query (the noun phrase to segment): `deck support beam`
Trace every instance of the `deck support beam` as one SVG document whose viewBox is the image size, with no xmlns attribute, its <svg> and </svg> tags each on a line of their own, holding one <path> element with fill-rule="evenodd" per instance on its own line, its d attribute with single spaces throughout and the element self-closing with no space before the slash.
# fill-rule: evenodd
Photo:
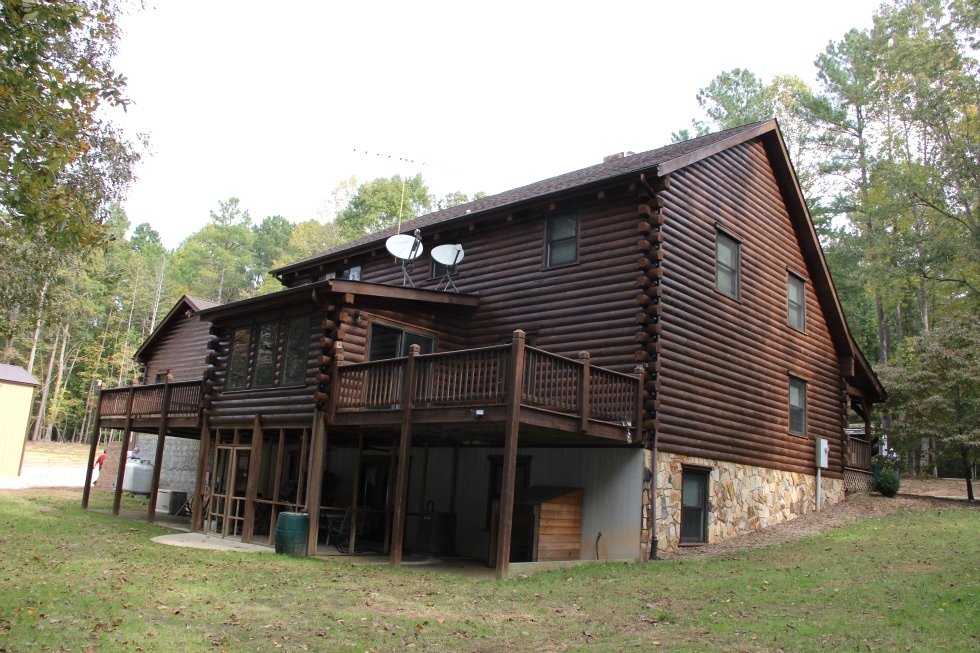
<svg viewBox="0 0 980 653">
<path fill-rule="evenodd" d="M 87 510 L 90 497 L 91 488 L 93 484 L 92 478 L 93 474 L 97 451 L 100 439 L 100 432 L 102 401 L 102 391 L 100 386 L 99 391 L 99 395 L 96 402 L 96 415 L 93 424 L 88 464 L 88 468 L 86 474 L 85 486 L 83 489 L 82 502 L 81 507 Z"/>
<path fill-rule="evenodd" d="M 307 550 L 308 555 L 316 555 L 319 529 L 319 519 L 327 433 L 325 426 L 323 413 L 319 410 L 315 410 L 314 414 L 313 435 L 313 441 L 311 445 L 313 459 L 308 481 L 308 487 L 306 495 L 307 505 L 307 510 L 309 517 L 309 530 Z"/>
<path fill-rule="evenodd" d="M 361 432 L 358 436 L 358 445 L 355 465 L 355 469 L 351 499 L 351 515 L 348 553 L 352 555 L 355 551 L 358 524 L 358 497 L 361 478 L 361 468 L 364 444 L 364 436 Z"/>
<path fill-rule="evenodd" d="M 202 417 L 202 425 L 200 438 L 198 466 L 196 474 L 193 505 L 191 530 L 199 532 L 204 530 L 203 516 L 204 512 L 204 500 L 210 501 L 210 492 L 204 492 L 207 481 L 206 469 L 208 464 L 211 437 L 209 426 L 208 417 L 205 413 Z"/>
<path fill-rule="evenodd" d="M 132 417 L 132 411 L 135 392 L 135 386 L 130 386 L 128 396 L 124 430 L 119 459 L 116 485 L 113 502 L 112 515 L 119 516 L 121 501 L 126 464 L 128 456 L 128 449 L 131 435 Z"/>
<path fill-rule="evenodd" d="M 157 497 L 159 490 L 160 480 L 167 428 L 168 409 L 170 401 L 171 388 L 169 383 L 170 377 L 169 372 L 164 385 L 159 428 L 154 461 L 154 468 L 151 481 L 150 496 L 147 518 L 148 523 L 155 523 Z"/>
<path fill-rule="evenodd" d="M 512 349 L 510 354 L 506 421 L 499 520 L 496 562 L 496 578 L 505 578 L 508 572 L 510 552 L 515 491 L 516 469 L 521 400 L 523 384 L 523 371 L 525 356 L 525 333 L 521 330 L 516 330 L 513 335 Z"/>
<path fill-rule="evenodd" d="M 403 386 L 403 404 L 404 408 L 399 445 L 399 458 L 397 462 L 397 477 L 395 495 L 395 506 L 390 561 L 391 567 L 400 568 L 404 541 L 405 519 L 407 504 L 407 493 L 408 471 L 412 432 L 411 420 L 415 390 L 415 376 L 416 358 L 420 353 L 420 345 L 412 345 L 405 369 L 405 376 Z"/>
<path fill-rule="evenodd" d="M 260 421 L 260 416 L 256 414 L 253 420 L 252 439 L 250 447 L 248 474 L 246 486 L 245 501 L 241 539 L 242 543 L 251 541 L 254 525 L 255 503 L 261 466 L 261 461 L 263 441 L 263 434 Z"/>
</svg>

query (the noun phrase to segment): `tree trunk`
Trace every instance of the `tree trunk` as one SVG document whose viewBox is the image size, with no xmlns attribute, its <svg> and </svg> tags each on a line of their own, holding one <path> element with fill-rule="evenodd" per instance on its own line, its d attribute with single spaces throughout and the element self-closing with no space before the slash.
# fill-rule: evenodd
<svg viewBox="0 0 980 653">
<path fill-rule="evenodd" d="M 37 316 L 34 333 L 32 338 L 31 349 L 27 370 L 28 375 L 32 374 L 33 366 L 36 354 L 37 345 L 40 335 L 42 321 L 44 300 L 49 282 L 45 281 L 40 292 L 39 297 L 37 311 Z"/>
<path fill-rule="evenodd" d="M 156 325 L 157 316 L 162 294 L 162 289 L 164 281 L 166 265 L 166 253 L 164 253 L 159 274 L 152 313 L 150 327 L 151 334 Z"/>
<path fill-rule="evenodd" d="M 64 377 L 64 369 L 66 348 L 69 337 L 69 326 L 67 323 L 62 326 L 61 337 L 61 348 L 58 361 L 58 365 L 54 388 L 51 410 L 52 421 L 56 420 L 59 413 L 62 384 Z"/>
<path fill-rule="evenodd" d="M 49 440 L 49 436 L 47 430 L 44 426 L 46 419 L 46 407 L 49 393 L 54 362 L 57 352 L 59 334 L 56 335 L 56 340 L 50 354 L 48 367 L 40 399 L 32 436 L 32 441 Z"/>
<path fill-rule="evenodd" d="M 967 487 L 968 500 L 972 502 L 975 500 L 972 481 L 972 462 L 969 453 L 969 448 L 965 445 L 961 445 L 961 456 L 963 464 L 964 477 L 966 481 Z"/>
<path fill-rule="evenodd" d="M 877 324 L 880 355 L 880 361 L 886 364 L 890 362 L 890 348 L 888 328 L 885 318 L 883 306 L 880 294 L 877 290 L 875 293 L 875 301 Z"/>
</svg>

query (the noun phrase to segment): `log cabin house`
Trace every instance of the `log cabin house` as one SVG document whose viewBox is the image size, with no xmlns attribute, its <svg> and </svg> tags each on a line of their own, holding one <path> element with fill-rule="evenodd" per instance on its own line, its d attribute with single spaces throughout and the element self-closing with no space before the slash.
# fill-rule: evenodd
<svg viewBox="0 0 980 653">
<path fill-rule="evenodd" d="M 866 483 L 870 466 L 870 408 L 886 394 L 850 333 L 777 123 L 768 120 L 642 153 L 608 157 L 600 164 L 415 219 L 402 225 L 402 233 L 419 233 L 424 252 L 404 269 L 384 248 L 392 228 L 272 271 L 284 289 L 230 304 L 209 306 L 185 296 L 139 351 L 146 371 L 141 385 L 102 392 L 98 425 L 201 439 L 193 529 L 271 543 L 280 511 L 310 513 L 309 552 L 324 552 L 328 540 L 346 549 L 384 551 L 399 566 L 403 550 L 450 552 L 491 561 L 502 576 L 511 562 L 577 559 L 649 559 L 660 549 L 705 543 L 765 526 L 844 499 L 845 489 Z M 446 269 L 426 254 L 440 244 L 461 244 L 465 253 L 446 284 Z M 817 477 L 815 440 L 829 442 L 829 463 Z M 863 433 L 845 432 L 852 410 L 865 423 Z"/>
</svg>

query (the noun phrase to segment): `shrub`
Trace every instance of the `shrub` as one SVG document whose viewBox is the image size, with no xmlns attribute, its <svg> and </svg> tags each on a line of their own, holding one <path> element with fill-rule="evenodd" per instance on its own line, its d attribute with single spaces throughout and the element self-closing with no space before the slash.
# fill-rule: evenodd
<svg viewBox="0 0 980 653">
<path fill-rule="evenodd" d="M 896 470 L 890 467 L 884 467 L 876 480 L 874 481 L 872 489 L 887 497 L 893 497 L 898 493 L 900 486 L 900 475 Z"/>
</svg>

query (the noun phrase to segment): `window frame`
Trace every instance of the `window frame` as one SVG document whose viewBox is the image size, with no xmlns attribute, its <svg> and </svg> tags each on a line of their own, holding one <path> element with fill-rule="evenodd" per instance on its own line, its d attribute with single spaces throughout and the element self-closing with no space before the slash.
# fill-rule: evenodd
<svg viewBox="0 0 980 653">
<path fill-rule="evenodd" d="M 787 322 L 791 328 L 804 333 L 806 332 L 806 279 L 793 271 L 789 271 L 787 281 Z M 794 283 L 798 283 L 799 293 L 800 293 L 799 302 L 793 302 L 792 291 L 794 287 Z M 799 318 L 798 324 L 793 322 L 793 311 L 794 307 L 798 310 Z"/>
<path fill-rule="evenodd" d="M 720 293 L 737 301 L 741 301 L 741 241 L 728 232 L 720 228 L 716 228 L 715 257 L 715 269 L 716 277 L 715 290 Z M 720 253 L 723 241 L 728 241 L 733 245 L 735 264 L 731 266 L 721 261 Z M 733 280 L 733 293 L 721 287 L 722 269 L 731 273 Z"/>
<path fill-rule="evenodd" d="M 309 313 L 290 317 L 284 319 L 285 326 L 282 330 L 282 362 L 278 382 L 278 386 L 290 386 L 305 385 L 308 369 L 310 329 L 313 317 Z M 292 326 L 299 323 L 305 323 L 306 327 L 304 331 L 306 347 L 301 349 L 302 377 L 297 381 L 292 381 L 285 378 L 289 367 L 289 358 L 292 352 L 289 347 L 289 339 Z"/>
<path fill-rule="evenodd" d="M 696 546 L 708 544 L 708 517 L 710 505 L 710 476 L 711 470 L 707 468 L 684 465 L 682 469 L 681 496 L 681 510 L 678 540 L 679 546 Z M 684 500 L 685 479 L 695 477 L 700 481 L 703 494 L 700 506 L 686 506 Z M 684 523 L 685 511 L 701 510 L 698 539 L 685 538 L 684 531 Z"/>
<path fill-rule="evenodd" d="M 248 385 L 249 389 L 263 389 L 277 386 L 277 369 L 276 360 L 280 351 L 279 347 L 281 330 L 281 319 L 276 319 L 257 323 L 256 337 L 254 339 L 254 356 L 252 356 L 250 368 L 251 374 L 251 384 Z M 269 367 L 269 378 L 268 382 L 259 383 L 261 349 L 266 328 L 271 328 L 271 359 L 266 363 Z"/>
<path fill-rule="evenodd" d="M 806 437 L 807 433 L 807 380 L 791 375 L 790 374 L 788 385 L 788 432 L 792 435 Z M 794 411 L 801 411 L 802 423 L 801 429 L 797 430 L 794 429 Z M 793 396 L 794 385 L 801 393 L 802 401 L 802 405 L 794 405 Z"/>
<path fill-rule="evenodd" d="M 574 265 L 579 262 L 579 246 L 581 227 L 578 212 L 566 213 L 547 215 L 545 225 L 544 269 L 559 268 Z M 572 260 L 559 263 L 552 263 L 552 248 L 557 243 L 566 243 L 572 242 L 574 247 Z M 572 235 L 559 238 L 553 238 L 554 226 L 558 220 L 571 218 L 574 222 L 576 232 Z"/>
<path fill-rule="evenodd" d="M 380 321 L 371 321 L 367 327 L 368 336 L 365 350 L 368 361 L 381 360 L 390 360 L 393 358 L 401 358 L 409 355 L 409 347 L 405 347 L 405 340 L 406 334 L 430 340 L 432 344 L 430 353 L 423 351 L 422 354 L 435 353 L 438 351 L 438 339 L 435 333 L 414 330 L 413 328 L 400 325 L 395 325 Z M 381 328 L 399 332 L 396 338 L 396 349 L 395 356 L 390 358 L 372 358 L 372 351 L 375 339 L 374 333 L 375 328 Z"/>
<path fill-rule="evenodd" d="M 231 329 L 231 337 L 229 341 L 229 355 L 225 383 L 225 390 L 236 391 L 248 389 L 249 385 L 251 366 L 252 336 L 252 325 L 248 325 Z M 240 360 L 244 360 L 240 385 L 232 385 L 232 376 L 235 371 L 235 363 Z M 238 335 L 242 331 L 246 334 L 244 342 L 239 349 L 238 345 Z M 241 353 L 236 356 L 236 349 Z"/>
</svg>

